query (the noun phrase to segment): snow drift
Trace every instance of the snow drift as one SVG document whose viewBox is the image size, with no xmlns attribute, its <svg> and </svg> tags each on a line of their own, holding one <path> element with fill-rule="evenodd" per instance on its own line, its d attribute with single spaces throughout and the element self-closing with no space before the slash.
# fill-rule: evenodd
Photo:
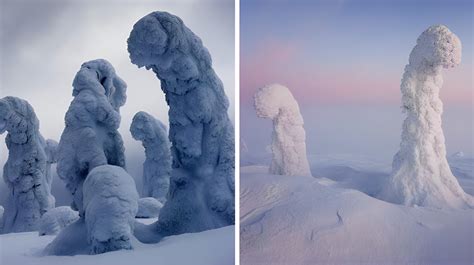
<svg viewBox="0 0 474 265">
<path fill-rule="evenodd" d="M 403 124 L 400 149 L 394 157 L 393 164 L 392 176 L 388 184 L 382 193 L 381 198 L 391 202 L 408 205 L 416 205 L 440 208 L 445 207 L 474 207 L 473 197 L 465 193 L 452 173 L 447 161 L 446 154 L 445 140 L 441 124 L 441 117 L 443 110 L 443 105 L 439 97 L 439 91 L 443 84 L 442 69 L 454 67 L 461 63 L 461 43 L 458 37 L 445 26 L 440 25 L 430 27 L 420 35 L 415 46 L 410 54 L 409 63 L 406 67 L 401 84 L 402 100 L 402 107 L 407 116 Z"/>
<path fill-rule="evenodd" d="M 135 187 L 135 183 L 133 179 L 123 168 L 109 165 L 103 165 L 95 168 L 90 172 L 85 181 L 83 186 L 85 217 L 85 222 L 87 230 L 87 236 L 91 254 L 96 254 L 123 249 L 132 249 L 131 240 L 133 233 L 133 227 L 138 207 L 138 194 Z"/>
<path fill-rule="evenodd" d="M 128 49 L 132 63 L 152 70 L 161 81 L 161 88 L 165 94 L 169 109 L 170 132 L 169 137 L 172 144 L 173 168 L 167 201 L 161 211 L 159 220 L 154 229 L 161 236 L 200 231 L 226 226 L 234 223 L 234 142 L 233 127 L 227 115 L 229 103 L 223 89 L 223 84 L 212 68 L 211 56 L 198 37 L 186 26 L 180 18 L 165 12 L 154 12 L 141 19 L 135 24 L 128 40 Z"/>
<path fill-rule="evenodd" d="M 110 63 L 102 58 L 84 63 L 76 75 L 73 84 L 73 94 L 74 98 L 65 116 L 65 122 L 66 126 L 61 136 L 58 148 L 58 156 L 57 171 L 58 175 L 66 184 L 67 188 L 73 196 L 73 202 L 71 206 L 74 210 L 78 210 L 80 215 L 83 215 L 82 198 L 82 185 L 90 171 L 95 167 L 108 164 L 125 167 L 124 147 L 122 138 L 118 131 L 121 119 L 119 109 L 126 101 L 126 84 L 121 78 L 117 76 L 114 69 Z"/>
<path fill-rule="evenodd" d="M 33 231 L 37 229 L 39 220 L 42 214 L 54 206 L 54 198 L 51 194 L 51 177 L 47 175 L 47 159 L 45 151 L 45 142 L 39 131 L 39 122 L 31 105 L 26 101 L 22 99 L 14 97 L 5 97 L 0 100 L 0 133 L 8 132 L 5 140 L 9 153 L 8 159 L 4 167 L 3 176 L 4 180 L 7 185 L 9 192 L 0 231 L 2 233 Z"/>
<path fill-rule="evenodd" d="M 62 229 L 71 224 L 79 219 L 78 212 L 74 211 L 68 206 L 61 206 L 59 207 L 53 208 L 49 210 L 41 217 L 38 231 L 40 236 L 49 235 L 54 235 L 59 233 Z"/>
<path fill-rule="evenodd" d="M 158 217 L 160 211 L 163 206 L 163 204 L 159 201 L 153 197 L 147 197 L 145 198 L 140 198 L 138 201 L 138 211 L 136 215 L 137 218 L 151 218 Z"/>
<path fill-rule="evenodd" d="M 270 168 L 269 170 L 271 174 L 284 175 L 290 175 L 311 176 L 309 164 L 306 155 L 305 132 L 303 125 L 304 124 L 297 101 L 296 101 L 288 88 L 278 84 L 272 84 L 259 89 L 254 96 L 254 104 L 258 117 L 270 119 L 273 121 L 273 131 L 271 148 L 273 156 Z"/>
<path fill-rule="evenodd" d="M 172 166 L 171 147 L 165 125 L 151 115 L 145 112 L 138 112 L 135 115 L 131 124 L 130 131 L 134 139 L 141 141 L 143 146 L 145 149 L 146 159 L 143 165 L 143 177 L 142 196 L 147 197 L 154 197 L 162 203 L 166 202 L 166 196 L 169 189 L 169 184 Z"/>
</svg>

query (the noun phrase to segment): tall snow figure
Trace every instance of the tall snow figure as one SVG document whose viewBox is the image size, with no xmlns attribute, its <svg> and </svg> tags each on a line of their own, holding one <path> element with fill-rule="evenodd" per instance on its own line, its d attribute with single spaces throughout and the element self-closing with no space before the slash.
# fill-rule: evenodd
<svg viewBox="0 0 474 265">
<path fill-rule="evenodd" d="M 161 82 L 161 87 L 166 96 L 166 100 L 170 108 L 169 112 L 170 128 L 169 137 L 172 144 L 173 166 L 168 200 L 161 211 L 156 230 L 161 236 L 206 230 L 234 224 L 234 142 L 233 127 L 227 115 L 229 103 L 223 89 L 223 85 L 212 68 L 211 56 L 198 37 L 184 25 L 180 18 L 165 12 L 154 12 L 141 19 L 135 24 L 128 40 L 128 49 L 132 63 L 153 70 Z"/>
<path fill-rule="evenodd" d="M 54 140 L 50 139 L 47 139 L 45 143 L 45 148 L 44 148 L 46 156 L 46 173 L 45 173 L 47 181 L 49 188 L 49 193 L 51 190 L 53 179 L 53 175 L 51 171 L 52 164 L 58 163 L 57 162 L 57 152 L 58 142 Z"/>
<path fill-rule="evenodd" d="M 391 202 L 409 205 L 427 206 L 440 208 L 445 207 L 462 207 L 474 205 L 472 197 L 464 192 L 450 170 L 446 157 L 445 140 L 441 125 L 441 117 L 443 106 L 438 94 L 443 82 L 442 69 L 454 67 L 461 62 L 461 41 L 445 25 L 432 26 L 422 33 L 410 55 L 409 62 L 405 69 L 401 85 L 403 111 L 408 114 L 404 122 L 399 153 L 394 156 L 391 178 L 381 197 Z"/>
<path fill-rule="evenodd" d="M 5 233 L 16 232 L 33 231 L 37 229 L 41 215 L 54 206 L 54 198 L 50 192 L 51 187 L 47 175 L 47 164 L 45 150 L 45 142 L 39 131 L 39 122 L 32 107 L 27 101 L 14 97 L 5 97 L 0 100 L 0 134 L 8 132 L 5 140 L 9 153 L 8 159 L 4 167 L 3 177 L 9 189 L 9 195 L 0 232 Z"/>
<path fill-rule="evenodd" d="M 154 197 L 162 203 L 166 202 L 166 196 L 169 189 L 169 184 L 172 166 L 171 150 L 167 132 L 165 125 L 151 115 L 145 112 L 137 112 L 134 117 L 130 129 L 130 131 L 134 139 L 141 141 L 143 146 L 145 149 L 146 159 L 143 166 L 143 182 L 142 197 Z"/>
<path fill-rule="evenodd" d="M 66 182 L 66 186 L 73 196 L 73 202 L 71 206 L 74 210 L 78 210 L 81 216 L 83 215 L 82 198 L 82 185 L 88 174 L 95 167 L 108 164 L 125 167 L 124 148 L 122 138 L 118 131 L 121 118 L 118 110 L 126 102 L 126 84 L 121 78 L 117 76 L 113 67 L 108 61 L 101 59 L 85 62 L 76 75 L 73 84 L 73 94 L 74 98 L 66 114 L 65 119 L 66 126 L 62 134 L 58 148 L 58 157 L 57 170 L 58 176 Z"/>
<path fill-rule="evenodd" d="M 273 127 L 272 143 L 271 147 L 273 156 L 270 168 L 269 170 L 271 174 L 281 175 L 300 176 L 311 176 L 310 169 L 306 154 L 305 131 L 303 126 L 304 122 L 300 112 L 298 104 L 289 89 L 284 86 L 277 84 L 272 84 L 259 89 L 254 96 L 254 104 L 256 111 L 258 117 L 272 119 L 274 128 Z"/>
</svg>

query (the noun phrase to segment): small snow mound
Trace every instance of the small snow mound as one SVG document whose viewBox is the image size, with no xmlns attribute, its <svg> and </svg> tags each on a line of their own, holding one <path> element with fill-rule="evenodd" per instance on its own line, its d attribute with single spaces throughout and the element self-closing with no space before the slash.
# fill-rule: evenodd
<svg viewBox="0 0 474 265">
<path fill-rule="evenodd" d="M 458 151 L 460 152 L 457 152 L 451 155 L 451 158 L 455 158 L 453 159 L 460 158 L 464 158 L 465 156 L 464 152 L 462 151 Z"/>
<path fill-rule="evenodd" d="M 133 178 L 121 167 L 108 165 L 105 165 L 94 168 L 87 177 L 83 185 L 83 189 L 85 216 L 85 222 L 87 230 L 87 235 L 91 254 L 98 254 L 123 249 L 132 249 L 131 240 L 135 218 L 138 208 L 138 195 Z"/>
<path fill-rule="evenodd" d="M 47 235 L 53 235 L 57 234 L 64 228 L 79 219 L 79 214 L 68 206 L 61 206 L 49 210 L 41 217 L 39 227 L 39 232 L 38 230 L 40 236 Z"/>
<path fill-rule="evenodd" d="M 151 218 L 158 217 L 160 211 L 163 206 L 161 202 L 156 199 L 152 197 L 146 197 L 144 198 L 140 198 L 138 201 L 138 211 L 136 215 L 137 218 Z"/>
</svg>

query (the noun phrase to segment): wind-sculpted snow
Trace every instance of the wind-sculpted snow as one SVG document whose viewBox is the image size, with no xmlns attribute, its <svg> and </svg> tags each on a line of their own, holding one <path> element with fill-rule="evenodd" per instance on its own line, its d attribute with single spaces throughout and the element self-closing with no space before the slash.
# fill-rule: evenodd
<svg viewBox="0 0 474 265">
<path fill-rule="evenodd" d="M 154 12 L 141 19 L 135 24 L 128 40 L 128 49 L 131 61 L 139 67 L 145 67 L 152 70 L 161 81 L 161 88 L 165 94 L 169 109 L 170 132 L 169 137 L 172 144 L 173 168 L 167 201 L 161 211 L 156 230 L 160 236 L 200 231 L 234 224 L 234 142 L 233 127 L 227 115 L 229 103 L 223 89 L 223 85 L 212 68 L 211 56 L 198 37 L 184 25 L 180 18 L 165 12 Z"/>
<path fill-rule="evenodd" d="M 132 249 L 131 241 L 133 234 L 133 227 L 136 214 L 138 210 L 138 195 L 133 178 L 121 167 L 107 165 L 94 168 L 89 174 L 84 183 L 83 191 L 84 197 L 85 222 L 87 230 L 87 237 L 91 254 L 96 254 L 123 249 Z"/>
<path fill-rule="evenodd" d="M 39 131 L 39 122 L 31 105 L 26 101 L 22 99 L 14 97 L 5 97 L 0 100 L 0 133 L 8 132 L 5 139 L 7 147 L 9 151 L 8 160 L 4 166 L 3 177 L 9 191 L 1 228 L 0 232 L 4 233 L 30 231 L 36 230 L 41 215 L 54 206 L 54 197 L 50 194 L 51 186 L 51 180 L 47 176 L 47 159 L 45 151 L 45 142 Z"/>
<path fill-rule="evenodd" d="M 158 217 L 160 211 L 163 206 L 163 204 L 159 201 L 153 197 L 146 197 L 144 198 L 140 198 L 138 201 L 138 211 L 136 215 L 137 218 L 151 218 Z"/>
<path fill-rule="evenodd" d="M 95 167 L 108 164 L 125 167 L 124 147 L 122 138 L 118 131 L 121 118 L 118 110 L 126 101 L 126 84 L 121 78 L 117 76 L 114 69 L 110 63 L 102 59 L 85 62 L 76 75 L 73 84 L 73 94 L 74 98 L 70 105 L 65 117 L 66 126 L 62 134 L 58 148 L 58 157 L 57 172 L 59 177 L 65 182 L 66 186 L 73 196 L 72 208 L 79 211 L 79 215 L 83 215 L 82 198 L 82 186 L 88 173 Z"/>
<path fill-rule="evenodd" d="M 402 107 L 407 116 L 404 122 L 399 152 L 395 156 L 393 162 L 392 176 L 381 197 L 388 201 L 401 204 L 427 206 L 439 208 L 446 207 L 474 207 L 474 201 L 472 197 L 464 192 L 450 170 L 446 157 L 445 139 L 441 124 L 441 117 L 443 110 L 443 105 L 439 97 L 439 91 L 443 84 L 442 69 L 457 66 L 461 61 L 461 43 L 457 36 L 444 26 L 432 26 L 422 33 L 410 55 L 409 62 L 405 69 L 401 85 L 402 99 Z"/>
<path fill-rule="evenodd" d="M 74 211 L 68 206 L 61 206 L 59 207 L 53 208 L 49 210 L 41 217 L 38 231 L 40 236 L 47 235 L 54 235 L 59 233 L 62 229 L 71 224 L 79 219 L 78 211 Z"/>
<path fill-rule="evenodd" d="M 310 169 L 306 154 L 305 131 L 303 126 L 304 122 L 300 112 L 298 104 L 288 88 L 278 84 L 273 84 L 259 89 L 254 96 L 254 104 L 256 111 L 258 117 L 270 119 L 273 121 L 273 131 L 271 148 L 273 156 L 272 162 L 269 170 L 271 174 L 296 176 L 294 175 L 307 176 L 311 176 Z"/>
<path fill-rule="evenodd" d="M 162 203 L 166 202 L 166 196 L 168 192 L 172 166 L 171 147 L 165 125 L 146 112 L 137 112 L 134 117 L 130 129 L 130 131 L 134 139 L 141 141 L 143 146 L 145 149 L 146 159 L 143 165 L 143 177 L 142 196 L 147 197 L 154 197 Z"/>
</svg>

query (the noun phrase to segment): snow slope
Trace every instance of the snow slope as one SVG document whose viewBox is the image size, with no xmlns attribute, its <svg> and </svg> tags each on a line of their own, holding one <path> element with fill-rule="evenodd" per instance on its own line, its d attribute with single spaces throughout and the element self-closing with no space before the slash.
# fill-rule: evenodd
<svg viewBox="0 0 474 265">
<path fill-rule="evenodd" d="M 254 265 L 267 264 L 451 264 L 474 264 L 474 210 L 438 210 L 421 207 L 409 207 L 388 203 L 369 196 L 364 193 L 377 192 L 381 185 L 367 185 L 373 182 L 380 183 L 390 175 L 387 165 L 368 162 L 320 157 L 316 160 L 313 156 L 312 170 L 313 175 L 318 172 L 325 176 L 320 178 L 302 177 L 287 178 L 283 176 L 269 175 L 267 167 L 261 166 L 241 167 L 241 263 Z M 472 181 L 472 176 L 466 175 Z"/>
<path fill-rule="evenodd" d="M 0 264 L 10 265 L 17 264 L 42 265 L 57 264 L 68 265 L 72 264 L 83 265 L 122 265 L 137 264 L 144 265 L 159 264 L 174 265 L 183 264 L 187 265 L 191 264 L 200 265 L 218 265 L 233 264 L 234 260 L 234 226 L 228 226 L 219 229 L 211 230 L 199 233 L 187 234 L 167 237 L 157 244 L 143 244 L 135 240 L 133 243 L 135 249 L 130 251 L 128 250 L 118 251 L 97 255 L 57 256 L 46 256 L 40 257 L 40 252 L 47 244 L 53 240 L 54 236 L 45 236 L 39 237 L 36 232 L 15 233 L 0 235 Z M 157 220 L 155 219 L 137 219 L 137 220 L 148 224 Z"/>
</svg>

